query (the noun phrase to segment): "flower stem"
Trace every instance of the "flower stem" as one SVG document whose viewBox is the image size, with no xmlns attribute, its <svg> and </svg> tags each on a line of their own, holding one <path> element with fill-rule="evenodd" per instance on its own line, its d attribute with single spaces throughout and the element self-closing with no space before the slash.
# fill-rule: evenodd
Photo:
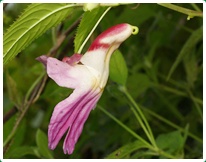
<svg viewBox="0 0 206 162">
<path fill-rule="evenodd" d="M 143 113 L 136 102 L 134 100 L 130 94 L 127 90 L 126 87 L 122 86 L 121 85 L 120 89 L 125 95 L 131 104 L 132 106 L 132 110 L 134 113 L 136 117 L 144 131 L 150 141 L 154 147 L 154 148 L 158 148 L 157 147 L 152 131 L 148 123 L 146 118 L 145 117 Z"/>
<path fill-rule="evenodd" d="M 150 144 L 141 137 L 138 135 L 128 127 L 124 124 L 111 114 L 102 107 L 99 105 L 97 105 L 98 108 L 109 117 L 112 119 L 123 128 L 129 133 L 142 142 L 146 145 L 146 147 L 152 151 L 154 151 L 154 155 L 159 156 L 157 155 L 162 155 L 168 158 L 175 159 L 176 157 L 172 155 L 165 152 L 157 147 L 155 147 Z"/>
<path fill-rule="evenodd" d="M 111 8 L 112 7 L 108 7 L 99 19 L 93 28 L 90 32 L 87 37 L 82 44 L 77 53 L 81 53 L 83 48 L 90 37 L 100 22 L 106 14 Z"/>
<path fill-rule="evenodd" d="M 22 110 L 23 111 L 19 111 L 19 115 L 16 121 L 12 130 L 11 131 L 11 132 L 3 143 L 3 147 L 5 147 L 12 139 L 16 133 L 22 120 L 23 120 L 23 118 L 28 110 L 31 104 L 32 104 L 36 97 L 36 95 L 39 95 L 39 92 L 42 91 L 42 87 L 45 85 L 41 82 L 43 81 L 45 84 L 47 77 L 43 78 L 44 74 L 44 71 L 34 82 L 30 89 L 28 91 L 26 95 Z"/>
<path fill-rule="evenodd" d="M 154 150 L 153 146 L 151 145 L 141 137 L 138 135 L 132 130 L 120 121 L 110 113 L 100 106 L 98 105 L 96 106 L 103 112 L 117 123 L 122 127 L 129 133 L 142 142 L 149 148 L 153 150 Z"/>
<path fill-rule="evenodd" d="M 202 10 L 194 3 L 190 3 L 191 6 L 197 11 L 202 12 Z"/>
<path fill-rule="evenodd" d="M 171 87 L 159 84 L 153 84 L 154 87 L 162 88 L 161 89 L 171 93 L 173 93 L 177 95 L 188 97 L 188 94 L 176 89 L 172 88 Z M 193 97 L 193 100 L 199 104 L 203 105 L 203 101 L 200 99 L 196 97 Z"/>
<path fill-rule="evenodd" d="M 199 115 L 200 115 L 202 121 L 203 119 L 203 114 L 202 109 L 195 100 L 195 98 L 190 89 L 187 90 L 189 95 L 195 106 Z"/>
<path fill-rule="evenodd" d="M 154 117 L 168 125 L 174 128 L 179 130 L 180 131 L 184 133 L 185 131 L 185 129 L 175 124 L 161 116 L 150 110 L 146 108 L 144 108 L 143 111 L 144 111 L 150 115 Z M 202 139 L 201 139 L 195 135 L 189 132 L 188 131 L 188 136 L 189 136 L 197 141 L 201 143 L 203 143 Z"/>
<path fill-rule="evenodd" d="M 164 7 L 168 8 L 181 13 L 188 15 L 188 21 L 191 17 L 192 18 L 196 16 L 199 17 L 203 17 L 203 13 L 201 12 L 188 9 L 172 4 L 168 3 L 158 3 L 158 5 L 160 5 Z"/>
</svg>

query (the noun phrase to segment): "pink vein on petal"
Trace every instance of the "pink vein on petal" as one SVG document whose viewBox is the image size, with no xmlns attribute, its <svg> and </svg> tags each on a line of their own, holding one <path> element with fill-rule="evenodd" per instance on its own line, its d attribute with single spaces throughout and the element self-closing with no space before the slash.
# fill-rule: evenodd
<svg viewBox="0 0 206 162">
<path fill-rule="evenodd" d="M 71 154 L 73 151 L 76 143 L 82 131 L 84 124 L 87 119 L 89 115 L 91 110 L 94 108 L 102 93 L 102 91 L 107 81 L 109 73 L 109 62 L 111 54 L 118 48 L 121 43 L 129 37 L 132 33 L 133 28 L 129 24 L 123 23 L 125 24 L 119 24 L 108 29 L 98 36 L 91 45 L 85 55 L 78 54 L 74 54 L 70 57 L 66 57 L 61 61 L 51 57 L 46 56 L 42 55 L 36 59 L 43 63 L 47 70 L 48 76 L 56 82 L 60 86 L 74 89 L 73 93 L 67 98 L 56 105 L 55 107 L 50 121 L 48 133 L 49 141 L 49 146 L 52 150 L 56 147 L 59 141 L 68 129 L 63 148 L 65 154 Z M 77 64 L 80 62 L 82 64 Z"/>
<path fill-rule="evenodd" d="M 50 121 L 49 129 L 48 133 L 49 137 L 49 147 L 52 149 L 54 149 L 64 134 L 68 129 L 68 128 L 72 126 L 75 119 L 79 112 L 80 111 L 85 108 L 84 107 L 84 106 L 92 96 L 91 97 L 90 93 L 86 93 L 82 95 L 74 101 L 69 100 L 71 96 L 63 101 L 62 102 L 67 105 L 65 106 L 61 106 L 63 105 L 58 106 L 59 104 L 55 107 L 52 117 Z M 67 100 L 68 98 L 68 102 Z M 69 103 L 70 102 L 72 103 Z"/>
<path fill-rule="evenodd" d="M 101 93 L 100 93 L 98 94 L 97 94 L 88 100 L 87 101 L 83 107 L 79 112 L 74 121 L 65 139 L 63 149 L 65 154 L 72 154 L 73 151 L 76 143 L 82 131 L 84 124 L 88 117 L 91 111 L 95 106 L 97 102 L 101 96 Z"/>
<path fill-rule="evenodd" d="M 53 112 L 52 117 L 51 117 L 48 131 L 49 141 L 49 147 L 52 149 L 54 149 L 58 143 L 61 138 L 67 130 L 71 125 L 71 122 L 70 124 L 66 124 L 69 119 L 74 118 L 74 115 L 77 115 L 73 113 L 78 107 L 81 102 L 85 97 L 85 95 L 77 96 L 76 93 L 75 89 L 74 92 L 67 98 L 56 105 Z"/>
</svg>

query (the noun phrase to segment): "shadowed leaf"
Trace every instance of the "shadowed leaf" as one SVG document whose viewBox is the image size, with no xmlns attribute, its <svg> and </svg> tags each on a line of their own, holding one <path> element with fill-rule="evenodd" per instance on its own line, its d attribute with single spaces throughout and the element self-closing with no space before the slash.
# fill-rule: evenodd
<svg viewBox="0 0 206 162">
<path fill-rule="evenodd" d="M 125 85 L 127 80 L 128 72 L 127 66 L 125 61 L 120 51 L 118 50 L 117 50 L 112 54 L 110 62 L 110 76 L 111 80 L 114 80 L 112 81 L 119 83 L 117 84 Z"/>
<path fill-rule="evenodd" d="M 128 155 L 129 155 L 133 152 L 139 149 L 143 148 L 147 148 L 144 143 L 143 143 L 140 141 L 136 141 L 129 143 L 121 147 L 115 151 L 111 153 L 111 154 L 106 157 L 106 158 L 111 159 L 116 158 L 120 159 L 118 158 L 123 158 Z"/>
<path fill-rule="evenodd" d="M 36 135 L 36 141 L 40 154 L 45 158 L 53 158 L 52 152 L 49 150 L 48 145 L 48 141 L 47 137 L 45 133 L 39 129 L 38 128 Z"/>
<path fill-rule="evenodd" d="M 80 47 L 87 37 L 88 35 L 98 22 L 100 18 L 104 13 L 106 9 L 105 7 L 98 7 L 98 8 L 91 10 L 93 11 L 88 11 L 84 13 L 83 17 L 77 30 L 76 37 L 75 35 L 74 45 L 75 49 L 74 50 L 76 54 L 80 48 Z"/>
<path fill-rule="evenodd" d="M 169 79 L 174 71 L 178 65 L 182 60 L 184 56 L 191 52 L 191 51 L 200 40 L 202 40 L 203 36 L 203 27 L 201 26 L 200 28 L 193 32 L 191 36 L 189 37 L 187 41 L 184 45 L 175 61 L 172 66 L 167 77 L 167 79 Z"/>
</svg>

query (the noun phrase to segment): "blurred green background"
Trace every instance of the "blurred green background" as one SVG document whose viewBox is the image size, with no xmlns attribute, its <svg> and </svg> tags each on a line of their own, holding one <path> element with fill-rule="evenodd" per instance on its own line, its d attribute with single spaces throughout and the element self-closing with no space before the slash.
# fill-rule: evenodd
<svg viewBox="0 0 206 162">
<path fill-rule="evenodd" d="M 203 18 L 197 17 L 187 20 L 187 15 L 168 9 L 157 4 L 130 4 L 112 8 L 106 15 L 98 26 L 91 38 L 83 50 L 85 52 L 87 48 L 94 38 L 103 31 L 110 27 L 119 23 L 128 23 L 139 27 L 139 33 L 129 38 L 121 45 L 119 49 L 123 55 L 128 68 L 128 72 L 127 87 L 129 92 L 143 111 L 150 125 L 156 139 L 165 150 L 170 152 L 180 158 L 202 158 L 203 154 L 203 145 L 202 141 L 203 133 L 203 119 L 202 114 L 203 100 L 203 40 L 201 26 L 203 26 Z M 35 102 L 31 104 L 10 144 L 5 150 L 4 158 L 105 158 L 114 151 L 125 145 L 135 141 L 134 137 L 132 136 L 98 108 L 98 107 L 93 110 L 85 124 L 83 131 L 72 155 L 64 155 L 62 147 L 64 137 L 53 152 L 47 149 L 47 131 L 49 122 L 54 106 L 70 94 L 71 90 L 59 87 L 53 80 L 48 79 L 43 91 Z M 5 141 L 12 129 L 16 120 L 19 116 L 20 109 L 27 93 L 33 84 L 45 70 L 42 65 L 35 58 L 49 52 L 53 46 L 53 39 L 52 32 L 60 28 L 58 25 L 55 29 L 49 30 L 18 54 L 14 59 L 4 66 L 4 72 L 3 77 L 4 81 L 3 90 L 4 97 L 3 110 L 4 116 L 13 110 L 17 112 L 4 122 L 3 132 Z M 109 79 L 104 92 L 98 104 L 109 112 L 142 137 L 146 139 L 144 132 L 135 118 L 125 97 L 118 89 L 118 84 Z M 8 4 L 4 9 L 3 25 L 4 34 L 7 29 L 23 11 L 29 4 Z M 73 30 L 61 46 L 57 52 L 60 57 L 72 55 L 74 50 L 73 43 L 68 43 L 75 35 L 75 30 Z M 61 27 L 63 31 L 73 24 L 85 11 L 78 9 L 62 22 Z M 155 156 L 144 154 L 145 150 L 135 150 L 121 158 L 158 158 Z M 203 11 L 203 4 L 177 4 L 180 6 L 194 10 L 198 8 Z M 178 63 L 168 80 L 167 78 L 172 66 L 178 61 Z M 196 137 L 192 137 L 187 133 L 183 133 L 185 128 Z M 178 146 L 179 140 L 183 142 L 184 137 L 186 140 L 182 147 Z M 166 119 L 170 124 L 154 115 L 154 113 Z M 171 125 L 173 124 L 184 129 L 181 129 Z"/>
</svg>

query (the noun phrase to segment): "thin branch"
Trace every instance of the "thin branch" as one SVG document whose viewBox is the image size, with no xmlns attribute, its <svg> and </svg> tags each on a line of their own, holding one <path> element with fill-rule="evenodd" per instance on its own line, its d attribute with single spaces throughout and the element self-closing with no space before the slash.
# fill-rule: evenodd
<svg viewBox="0 0 206 162">
<path fill-rule="evenodd" d="M 77 20 L 75 21 L 77 22 L 75 22 L 63 33 L 58 36 L 56 44 L 50 51 L 47 55 L 50 56 L 54 56 L 57 52 L 60 47 L 68 35 L 75 29 L 76 29 L 76 28 L 78 25 L 81 19 L 81 17 Z"/>
<path fill-rule="evenodd" d="M 48 77 L 47 75 L 43 75 L 39 77 L 43 77 L 32 89 L 29 95 L 28 95 L 29 97 L 25 99 L 23 108 L 21 112 L 19 110 L 19 115 L 11 132 L 5 141 L 3 145 L 4 149 L 3 153 L 5 154 L 7 151 L 17 130 L 22 120 L 29 108 L 33 103 L 37 101 L 40 95 L 44 89 Z M 56 55 L 57 52 L 60 47 L 68 35 L 76 28 L 80 21 L 80 18 L 69 27 L 64 33 L 60 34 L 55 45 L 54 45 L 48 53 L 47 55 Z M 10 115 L 7 114 L 4 116 L 4 120 L 5 122 L 11 118 L 16 112 L 14 114 L 14 110 L 10 110 L 12 111 L 8 114 Z"/>
<path fill-rule="evenodd" d="M 203 13 L 201 12 L 192 10 L 178 6 L 173 4 L 167 3 L 158 3 L 158 5 L 168 8 L 181 13 L 188 15 L 188 19 L 192 18 L 196 16 L 199 17 L 203 17 Z"/>
<path fill-rule="evenodd" d="M 3 150 L 3 154 L 5 154 L 7 152 L 13 141 L 11 141 L 7 143 L 8 144 L 4 146 Z"/>
<path fill-rule="evenodd" d="M 16 121 L 14 126 L 11 132 L 5 141 L 3 145 L 4 149 L 4 153 L 6 152 L 5 150 L 7 150 L 9 145 L 9 143 L 10 143 L 18 128 L 18 127 L 26 113 L 29 108 L 33 102 L 36 97 L 36 95 L 41 93 L 43 89 L 41 88 L 43 84 L 43 87 L 46 84 L 44 84 L 46 82 L 47 76 L 44 76 L 42 79 L 36 86 L 31 94 L 31 97 L 30 97 L 28 102 L 25 102 L 25 105 L 23 109 L 22 108 L 22 112 L 19 112 L 20 114 L 17 120 Z M 42 83 L 43 81 L 44 83 Z"/>
<path fill-rule="evenodd" d="M 46 74 L 43 79 L 41 81 L 39 85 L 41 86 L 37 87 L 36 88 L 36 94 L 35 98 L 34 98 L 32 103 L 35 103 L 38 99 L 43 91 L 45 86 L 48 79 L 48 77 Z"/>
<path fill-rule="evenodd" d="M 194 3 L 190 3 L 191 6 L 197 11 L 202 12 L 202 10 Z"/>
<path fill-rule="evenodd" d="M 3 117 L 3 124 L 4 124 L 14 115 L 18 112 L 18 109 L 15 107 L 14 107 L 8 111 Z"/>
<path fill-rule="evenodd" d="M 92 29 L 84 41 L 81 45 L 77 52 L 77 53 L 81 53 L 83 48 L 88 40 L 91 36 L 94 31 L 100 22 L 106 14 L 111 8 L 112 7 L 108 7 L 101 16 Z"/>
<path fill-rule="evenodd" d="M 81 19 L 81 17 L 75 22 L 73 22 L 75 23 L 71 25 L 63 34 L 59 34 L 58 36 L 58 40 L 59 42 L 53 46 L 50 50 L 50 52 L 48 52 L 47 56 L 48 54 L 48 56 L 52 54 L 53 55 L 55 55 L 58 50 L 62 44 L 63 42 L 66 38 L 78 25 Z M 15 110 L 17 108 L 13 107 L 15 108 L 12 108 L 9 112 L 4 115 L 3 119 L 3 123 L 5 123 L 14 115 L 19 111 Z M 33 102 L 35 102 L 38 98 L 39 94 L 40 95 L 39 92 Z M 34 89 L 35 90 L 37 87 L 34 88 Z M 70 45 L 70 40 L 69 43 Z M 41 88 L 43 88 L 42 86 Z"/>
<path fill-rule="evenodd" d="M 61 49 L 59 56 L 58 54 L 58 59 L 60 59 L 61 60 L 65 55 L 66 54 L 71 50 L 73 50 L 73 46 L 74 38 L 73 36 L 72 38 L 68 39 L 67 44 L 62 48 L 64 49 Z"/>
<path fill-rule="evenodd" d="M 80 22 L 80 21 L 82 17 L 81 15 L 80 18 L 73 23 L 70 27 L 70 28 L 67 29 L 64 33 L 65 36 L 68 36 L 75 28 L 76 30 L 76 28 Z"/>
</svg>

